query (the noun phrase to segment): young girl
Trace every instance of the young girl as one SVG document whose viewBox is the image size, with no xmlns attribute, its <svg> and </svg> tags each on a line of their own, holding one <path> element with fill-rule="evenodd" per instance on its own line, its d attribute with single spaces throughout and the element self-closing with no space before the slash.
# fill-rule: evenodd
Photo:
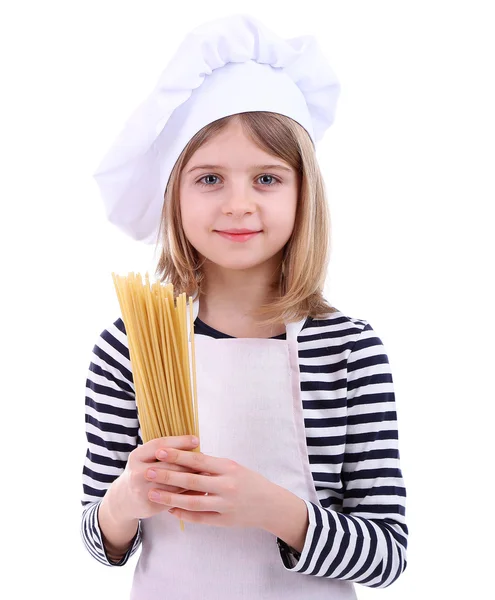
<svg viewBox="0 0 495 600">
<path fill-rule="evenodd" d="M 322 179 L 313 146 L 333 120 L 339 85 L 311 37 L 282 41 L 252 17 L 235 16 L 202 26 L 186 38 L 149 100 L 138 109 L 96 174 L 111 220 L 135 238 L 162 244 L 157 276 L 174 284 L 175 292 L 195 296 L 194 311 L 201 453 L 192 452 L 199 442 L 190 436 L 161 438 L 142 444 L 124 321 L 118 319 L 97 341 L 87 383 L 86 414 L 88 449 L 84 470 L 82 533 L 88 552 L 105 565 L 123 565 L 142 543 L 131 598 L 339 599 L 355 599 L 354 583 L 383 588 L 396 580 L 406 567 L 405 489 L 400 468 L 393 382 L 385 349 L 370 325 L 364 320 L 349 317 L 325 301 L 322 292 L 328 262 L 329 221 Z M 187 523 L 181 532 L 179 518 Z"/>
</svg>

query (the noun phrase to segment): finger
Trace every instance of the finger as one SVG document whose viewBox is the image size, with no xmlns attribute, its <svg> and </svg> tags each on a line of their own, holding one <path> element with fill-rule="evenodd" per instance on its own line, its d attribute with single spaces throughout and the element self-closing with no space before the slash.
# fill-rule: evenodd
<svg viewBox="0 0 495 600">
<path fill-rule="evenodd" d="M 187 490 L 185 489 L 173 486 L 160 486 L 160 489 L 162 489 L 165 491 L 172 492 L 170 493 L 175 493 L 179 494 L 187 492 Z M 158 485 L 160 484 L 155 484 Z"/>
<path fill-rule="evenodd" d="M 182 493 L 186 495 L 208 495 L 208 492 L 204 493 L 204 492 L 193 491 L 189 490 L 185 490 L 177 493 Z"/>
<path fill-rule="evenodd" d="M 184 435 L 182 436 L 172 436 L 157 438 L 150 441 L 140 446 L 134 451 L 138 459 L 144 462 L 152 462 L 156 460 L 156 453 L 160 448 L 167 447 L 177 448 L 183 450 L 191 450 L 197 447 L 200 444 L 193 441 L 194 436 L 188 435 Z"/>
<path fill-rule="evenodd" d="M 164 465 L 158 461 L 153 464 L 153 468 L 160 469 L 165 469 L 187 473 L 192 472 L 188 469 L 179 465 L 171 464 Z M 157 483 L 154 484 L 168 491 L 175 493 L 183 493 L 189 491 L 186 489 L 181 487 L 171 486 L 166 485 L 162 486 Z M 143 477 L 148 483 L 151 479 L 146 476 L 147 469 L 144 469 L 143 473 Z"/>
<path fill-rule="evenodd" d="M 186 467 L 183 467 L 179 465 L 173 464 L 164 464 L 163 462 L 159 461 L 155 461 L 155 463 L 146 466 L 158 469 L 167 469 L 173 471 L 182 472 L 186 473 L 187 472 L 191 472 L 191 470 Z"/>
<path fill-rule="evenodd" d="M 218 496 L 176 494 L 164 491 L 153 487 L 148 493 L 148 499 L 155 504 L 165 505 L 172 507 L 181 508 L 189 511 L 198 512 L 219 512 L 218 508 L 221 502 Z"/>
<path fill-rule="evenodd" d="M 189 491 L 185 488 L 173 485 L 161 484 L 148 478 L 145 476 L 145 480 L 148 485 L 152 484 L 151 485 L 150 487 L 156 487 L 161 489 L 165 491 L 168 491 L 174 493 L 183 493 L 187 491 Z"/>
<path fill-rule="evenodd" d="M 215 477 L 207 476 L 196 473 L 183 473 L 166 469 L 150 468 L 145 471 L 145 476 L 147 480 L 157 484 L 172 486 L 189 490 L 208 493 L 217 493 L 219 490 L 219 482 Z"/>
<path fill-rule="evenodd" d="M 206 455 L 200 452 L 189 452 L 167 447 L 162 449 L 157 453 L 157 457 L 161 462 L 169 464 L 177 464 L 191 469 L 195 471 L 201 472 L 205 471 L 214 474 L 224 474 L 229 472 L 238 467 L 237 463 L 229 459 L 219 458 Z"/>
</svg>

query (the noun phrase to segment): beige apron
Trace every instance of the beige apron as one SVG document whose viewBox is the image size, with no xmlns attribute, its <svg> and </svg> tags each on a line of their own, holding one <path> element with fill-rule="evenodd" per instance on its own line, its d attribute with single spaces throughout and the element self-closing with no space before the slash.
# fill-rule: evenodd
<svg viewBox="0 0 495 600">
<path fill-rule="evenodd" d="M 232 459 L 306 500 L 319 504 L 309 465 L 301 401 L 297 337 L 305 321 L 287 324 L 287 340 L 248 338 L 230 338 L 216 339 L 201 335 L 195 336 L 199 424 L 201 451 L 209 455 Z M 185 530 L 181 531 L 178 519 L 165 512 L 143 521 L 143 539 L 141 555 L 136 569 L 131 596 L 132 600 L 355 600 L 353 583 L 291 572 L 284 567 L 274 535 L 260 529 L 214 527 L 185 522 Z M 194 304 L 194 320 L 199 313 L 199 304 L 197 300 Z"/>
</svg>

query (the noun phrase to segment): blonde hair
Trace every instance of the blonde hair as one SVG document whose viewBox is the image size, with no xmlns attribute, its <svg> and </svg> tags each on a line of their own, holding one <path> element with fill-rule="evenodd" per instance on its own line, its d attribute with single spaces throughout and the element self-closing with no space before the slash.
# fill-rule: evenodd
<svg viewBox="0 0 495 600">
<path fill-rule="evenodd" d="M 204 278 L 200 257 L 185 235 L 182 225 L 179 196 L 180 179 L 183 168 L 201 145 L 221 131 L 234 118 L 239 120 L 246 133 L 258 147 L 289 164 L 299 176 L 300 186 L 293 232 L 284 249 L 278 281 L 272 286 L 276 296 L 271 302 L 260 307 L 255 314 L 264 318 L 263 325 L 274 325 L 284 321 L 289 322 L 301 320 L 306 317 L 320 318 L 337 311 L 323 298 L 323 289 L 328 265 L 330 249 L 330 216 L 326 199 L 324 183 L 317 161 L 313 144 L 305 129 L 289 117 L 269 112 L 247 112 L 225 117 L 207 125 L 192 138 L 182 152 L 173 168 L 165 191 L 159 236 L 161 251 L 155 275 L 162 281 L 172 283 L 176 294 L 185 292 L 188 296 L 201 295 Z"/>
</svg>

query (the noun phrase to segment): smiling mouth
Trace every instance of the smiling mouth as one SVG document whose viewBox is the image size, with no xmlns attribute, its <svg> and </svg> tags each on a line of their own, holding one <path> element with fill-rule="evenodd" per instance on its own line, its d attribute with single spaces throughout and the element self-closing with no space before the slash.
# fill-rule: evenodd
<svg viewBox="0 0 495 600">
<path fill-rule="evenodd" d="M 214 231 L 218 234 L 224 238 L 236 242 L 244 242 L 249 240 L 253 238 L 258 235 L 262 231 L 256 231 L 240 233 L 233 233 L 222 231 Z"/>
<path fill-rule="evenodd" d="M 250 230 L 242 228 L 234 228 L 231 230 L 213 230 L 219 233 L 236 234 L 247 234 L 258 233 L 262 231 L 263 230 Z"/>
</svg>

